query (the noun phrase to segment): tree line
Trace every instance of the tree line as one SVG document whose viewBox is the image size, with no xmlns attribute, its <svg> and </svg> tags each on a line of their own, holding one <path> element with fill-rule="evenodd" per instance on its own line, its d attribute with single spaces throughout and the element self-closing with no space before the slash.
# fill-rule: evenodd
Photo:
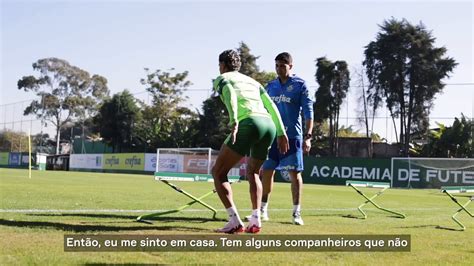
<svg viewBox="0 0 474 266">
<path fill-rule="evenodd" d="M 444 88 L 443 80 L 452 73 L 457 64 L 453 58 L 446 56 L 446 47 L 434 47 L 435 38 L 423 23 L 414 25 L 406 21 L 392 18 L 383 22 L 375 39 L 364 47 L 364 58 L 361 69 L 356 70 L 355 75 L 351 75 L 347 62 L 341 59 L 334 61 L 325 57 L 318 57 L 315 61 L 315 79 L 319 86 L 315 94 L 314 112 L 315 129 L 312 153 L 338 156 L 338 138 L 345 136 L 363 136 L 378 139 L 378 135 L 373 132 L 374 115 L 384 106 L 390 112 L 403 157 L 409 155 L 413 135 L 421 136 L 428 141 L 428 145 L 418 148 L 419 155 L 469 157 L 473 156 L 472 130 L 473 122 L 463 116 L 451 127 L 442 125 L 438 131 L 429 131 L 429 115 L 435 98 Z M 137 99 L 127 90 L 111 95 L 105 77 L 96 74 L 92 75 L 62 59 L 46 58 L 33 63 L 33 69 L 39 72 L 38 76 L 24 76 L 18 82 L 18 89 L 35 92 L 37 97 L 24 111 L 24 115 L 34 114 L 43 123 L 51 123 L 55 128 L 56 153 L 59 153 L 59 143 L 61 139 L 71 138 L 71 127 L 81 127 L 81 136 L 96 140 L 103 140 L 111 146 L 115 152 L 138 151 L 153 151 L 158 147 L 166 148 L 177 147 L 208 147 L 219 149 L 229 130 L 226 125 L 227 113 L 219 99 L 209 98 L 202 103 L 202 110 L 192 110 L 184 105 L 187 98 L 184 93 L 192 84 L 186 71 L 144 69 L 144 76 L 140 81 L 151 97 L 151 103 L 147 104 Z M 339 125 L 340 110 L 350 88 L 351 76 L 357 76 L 359 85 L 362 110 L 358 114 L 367 131 L 363 134 L 352 130 L 352 126 L 346 128 Z M 258 56 L 253 55 L 248 45 L 242 41 L 237 48 L 243 62 L 240 72 L 252 77 L 264 85 L 277 76 L 274 72 L 261 71 L 257 63 Z M 455 151 L 444 143 L 456 143 L 452 140 L 460 140 Z M 35 136 L 35 139 L 42 140 L 46 136 Z"/>
</svg>

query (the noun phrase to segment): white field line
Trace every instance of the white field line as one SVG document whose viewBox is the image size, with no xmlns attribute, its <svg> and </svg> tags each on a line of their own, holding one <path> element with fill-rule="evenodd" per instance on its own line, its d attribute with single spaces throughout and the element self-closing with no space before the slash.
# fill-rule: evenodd
<svg viewBox="0 0 474 266">
<path fill-rule="evenodd" d="M 138 213 L 157 212 L 168 211 L 161 209 L 136 210 L 114 209 L 0 209 L 0 213 Z M 355 210 L 358 208 L 317 208 L 307 209 L 303 208 L 302 210 L 307 213 L 308 212 L 327 212 L 327 211 L 331 212 L 344 211 Z M 396 210 L 413 211 L 431 211 L 448 210 L 448 208 L 399 208 Z M 207 212 L 210 210 L 204 209 L 186 209 L 182 212 Z M 290 212 L 294 209 L 269 209 L 269 211 L 274 212 Z M 239 211 L 249 212 L 253 211 L 250 209 L 239 209 Z M 216 209 L 219 211 L 225 211 L 225 209 Z"/>
</svg>

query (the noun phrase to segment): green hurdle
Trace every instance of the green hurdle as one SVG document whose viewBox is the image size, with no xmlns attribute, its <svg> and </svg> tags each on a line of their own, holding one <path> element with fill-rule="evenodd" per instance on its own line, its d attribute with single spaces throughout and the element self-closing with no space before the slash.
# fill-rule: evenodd
<svg viewBox="0 0 474 266">
<path fill-rule="evenodd" d="M 213 219 L 216 219 L 217 210 L 202 200 L 216 192 L 217 191 L 214 189 L 207 193 L 199 197 L 196 197 L 170 182 L 168 181 L 196 181 L 213 182 L 213 178 L 212 175 L 206 174 L 179 173 L 173 173 L 155 172 L 155 180 L 160 181 L 173 189 L 178 192 L 192 199 L 193 200 L 186 204 L 175 209 L 148 214 L 137 217 L 136 220 L 139 222 L 147 222 L 147 220 L 155 220 L 159 217 L 168 214 L 180 212 L 196 203 L 200 204 L 211 211 L 213 214 Z M 238 176 L 229 176 L 228 178 L 230 183 L 239 181 L 240 177 Z"/>
<path fill-rule="evenodd" d="M 362 220 L 367 218 L 367 214 L 362 210 L 362 207 L 366 205 L 368 203 L 370 203 L 380 210 L 394 214 L 401 218 L 407 218 L 404 214 L 387 209 L 380 206 L 372 200 L 381 195 L 386 189 L 390 188 L 390 183 L 380 182 L 370 182 L 358 181 L 354 181 L 348 180 L 350 181 L 346 181 L 346 186 L 349 186 L 356 190 L 358 194 L 359 194 L 367 200 L 362 204 L 358 206 L 359 213 L 360 212 L 363 216 Z M 367 196 L 360 190 L 356 187 L 373 188 L 375 188 L 382 189 L 370 198 Z"/>
<path fill-rule="evenodd" d="M 468 205 L 473 201 L 474 201 L 474 196 L 471 196 L 469 200 L 464 204 L 461 204 L 458 200 L 453 194 L 458 194 L 474 192 L 474 186 L 449 186 L 445 187 L 442 187 L 441 190 L 444 193 L 454 202 L 459 206 L 460 206 L 460 209 L 455 212 L 452 216 L 451 218 L 461 227 L 460 231 L 464 231 L 466 228 L 456 217 L 460 212 L 465 211 L 470 217 L 474 217 L 474 214 L 470 212 L 467 208 Z"/>
</svg>

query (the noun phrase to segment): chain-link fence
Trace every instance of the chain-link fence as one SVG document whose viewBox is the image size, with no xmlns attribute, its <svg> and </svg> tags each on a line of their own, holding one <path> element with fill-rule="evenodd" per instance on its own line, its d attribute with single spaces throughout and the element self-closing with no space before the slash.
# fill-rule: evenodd
<svg viewBox="0 0 474 266">
<path fill-rule="evenodd" d="M 48 134 L 49 138 L 54 139 L 56 134 L 54 125 L 45 120 L 43 122 L 34 115 L 23 115 L 25 109 L 31 102 L 34 98 L 29 100 L 7 103 L 0 106 L 0 151 L 15 152 L 27 151 L 28 148 L 27 135 L 37 136 L 41 133 Z M 461 83 L 457 84 L 447 84 L 443 91 L 443 93 L 437 96 L 430 117 L 430 128 L 436 128 L 438 122 L 450 127 L 456 117 L 460 117 L 462 112 L 469 119 L 474 119 L 474 83 Z M 362 103 L 358 102 L 360 87 L 351 87 L 346 100 L 341 107 L 339 122 L 339 126 L 351 127 L 353 131 L 357 131 L 361 134 L 366 134 L 366 129 L 365 125 L 361 120 Z M 396 142 L 398 138 L 396 128 L 398 129 L 399 125 L 399 120 L 392 121 L 390 114 L 385 108 L 381 108 L 374 117 L 369 116 L 369 130 L 377 134 L 385 141 L 389 143 Z M 210 95 L 211 89 L 189 88 L 183 95 L 187 97 L 185 104 L 187 107 L 195 111 L 201 111 L 202 104 Z M 134 96 L 146 104 L 151 104 L 151 96 L 145 91 L 133 92 Z M 310 90 L 313 95 L 317 88 L 316 86 L 310 86 Z M 48 141 L 44 138 L 40 138 L 35 141 L 40 145 L 42 141 Z M 74 137 L 72 133 L 70 137 L 72 142 Z"/>
</svg>

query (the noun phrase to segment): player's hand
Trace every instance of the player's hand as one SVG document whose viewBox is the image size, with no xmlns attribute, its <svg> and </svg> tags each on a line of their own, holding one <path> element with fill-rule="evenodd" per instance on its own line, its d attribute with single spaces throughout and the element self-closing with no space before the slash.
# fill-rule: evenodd
<svg viewBox="0 0 474 266">
<path fill-rule="evenodd" d="M 311 139 L 305 139 L 303 143 L 303 151 L 305 154 L 309 154 L 310 148 L 311 150 Z"/>
<path fill-rule="evenodd" d="M 277 143 L 279 151 L 282 154 L 286 154 L 286 153 L 289 149 L 289 142 L 287 137 L 286 134 L 285 135 L 279 136 L 277 138 Z"/>
<path fill-rule="evenodd" d="M 238 123 L 235 123 L 233 126 L 231 134 L 232 134 L 232 144 L 235 144 L 238 131 Z"/>
</svg>

